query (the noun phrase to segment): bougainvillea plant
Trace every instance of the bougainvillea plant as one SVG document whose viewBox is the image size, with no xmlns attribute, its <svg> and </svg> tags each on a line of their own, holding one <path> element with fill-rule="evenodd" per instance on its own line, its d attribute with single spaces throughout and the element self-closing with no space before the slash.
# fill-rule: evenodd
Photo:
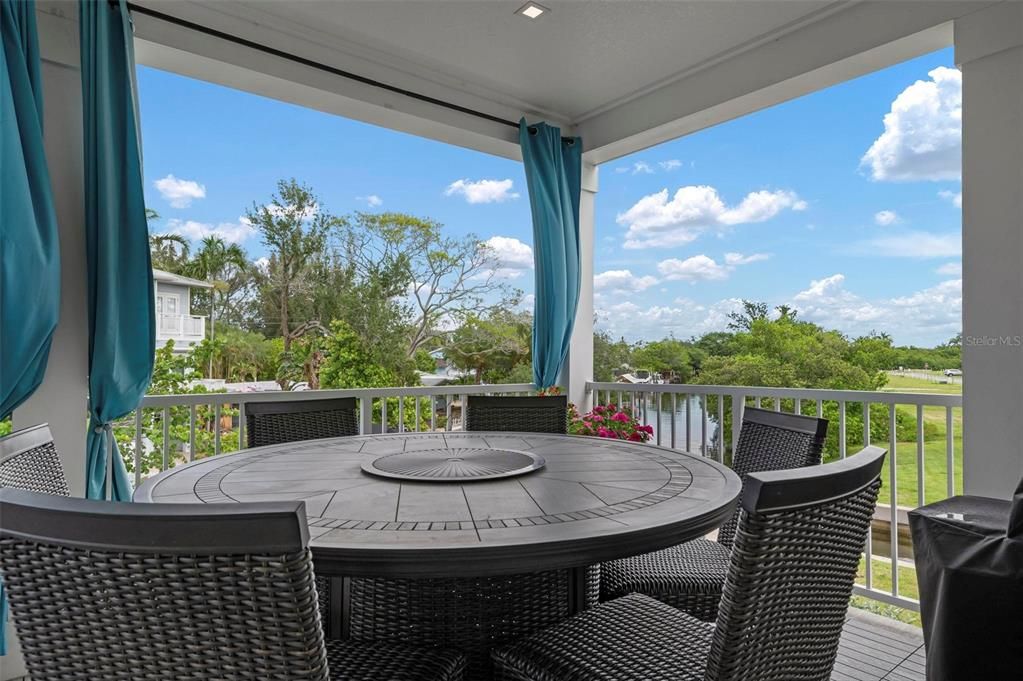
<svg viewBox="0 0 1023 681">
<path fill-rule="evenodd" d="M 649 425 L 641 425 L 633 415 L 631 409 L 627 407 L 619 407 L 613 404 L 595 406 L 590 412 L 580 417 L 577 412 L 573 410 L 569 428 L 571 434 L 591 436 L 640 442 L 647 442 L 653 435 L 653 427 Z"/>
<path fill-rule="evenodd" d="M 641 425 L 632 413 L 631 408 L 612 404 L 596 406 L 588 413 L 580 417 L 578 409 L 573 403 L 569 403 L 569 434 L 590 436 L 639 442 L 648 442 L 654 433 L 653 427 L 649 425 Z M 558 385 L 536 391 L 538 396 L 555 396 L 563 394 Z"/>
</svg>

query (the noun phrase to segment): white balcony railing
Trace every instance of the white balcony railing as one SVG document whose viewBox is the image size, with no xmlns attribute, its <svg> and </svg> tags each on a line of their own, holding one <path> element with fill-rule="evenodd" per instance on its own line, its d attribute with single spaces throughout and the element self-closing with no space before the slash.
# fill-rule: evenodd
<svg viewBox="0 0 1023 681">
<path fill-rule="evenodd" d="M 589 383 L 588 391 L 593 404 L 628 404 L 643 423 L 655 426 L 653 443 L 729 462 L 731 443 L 737 440 L 743 409 L 750 406 L 829 417 L 833 456 L 844 457 L 865 443 L 872 443 L 871 406 L 884 414 L 888 433 L 904 431 L 907 417 L 916 427 L 913 441 L 873 442 L 889 449 L 884 482 L 872 532 L 865 548 L 864 576 L 855 593 L 887 604 L 918 610 L 918 601 L 900 588 L 899 572 L 913 568 L 905 512 L 910 508 L 955 494 L 958 489 L 957 423 L 961 423 L 961 395 L 670 384 Z M 248 403 L 262 401 L 358 398 L 361 433 L 448 430 L 461 430 L 461 408 L 468 395 L 500 395 L 529 394 L 535 388 L 526 384 L 280 392 L 216 393 L 147 396 L 134 416 L 121 425 L 134 434 L 121 450 L 133 471 L 136 486 L 149 475 L 186 462 L 245 446 L 245 408 Z M 945 425 L 941 442 L 926 439 L 925 423 Z M 862 434 L 846 432 L 849 418 L 862 419 Z"/>
<path fill-rule="evenodd" d="M 962 395 L 674 384 L 589 383 L 588 391 L 594 404 L 628 404 L 644 424 L 654 425 L 654 443 L 711 457 L 720 462 L 730 461 L 730 444 L 737 441 L 744 407 L 751 406 L 789 412 L 830 417 L 829 432 L 836 436 L 830 439 L 839 459 L 855 452 L 849 448 L 873 443 L 888 449 L 881 494 L 865 550 L 863 579 L 855 588 L 855 593 L 887 604 L 919 611 L 919 601 L 900 588 L 900 572 L 912 578 L 912 547 L 908 537 L 907 510 L 961 492 L 960 472 L 961 456 L 956 453 L 956 442 L 960 440 Z M 881 411 L 887 424 L 888 441 L 877 441 L 872 437 L 871 412 Z M 927 440 L 926 423 L 945 427 L 941 441 Z M 847 432 L 847 420 L 854 409 L 862 423 L 862 433 Z M 899 431 L 905 432 L 907 418 L 912 424 L 913 437 L 900 440 Z M 730 422 L 730 432 L 722 432 L 720 425 Z"/>
<path fill-rule="evenodd" d="M 201 339 L 205 337 L 205 317 L 193 315 L 167 314 L 158 314 L 157 329 L 158 336 L 162 338 L 190 338 Z"/>
</svg>

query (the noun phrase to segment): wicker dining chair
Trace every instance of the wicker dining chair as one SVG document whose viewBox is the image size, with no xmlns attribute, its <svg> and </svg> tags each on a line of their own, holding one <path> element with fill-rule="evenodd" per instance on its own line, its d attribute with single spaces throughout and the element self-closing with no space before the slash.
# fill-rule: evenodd
<svg viewBox="0 0 1023 681">
<path fill-rule="evenodd" d="M 796 681 L 827 681 L 830 677 L 858 567 L 881 483 L 880 474 L 886 451 L 869 446 L 856 455 L 834 463 L 793 470 L 751 473 L 747 480 L 716 624 L 708 623 L 645 595 L 635 593 L 597 606 L 548 629 L 493 652 L 494 661 L 502 681 Z"/>
<path fill-rule="evenodd" d="M 0 487 L 19 489 L 61 496 L 71 496 L 60 458 L 55 447 L 51 432 L 46 423 L 17 431 L 0 440 Z"/>
<path fill-rule="evenodd" d="M 566 434 L 568 427 L 568 404 L 566 396 L 468 396 L 465 419 L 465 431 L 505 431 Z"/>
<path fill-rule="evenodd" d="M 359 435 L 359 425 L 356 398 L 338 398 L 338 399 L 265 402 L 250 402 L 245 405 L 246 441 L 248 448 L 304 440 Z"/>
<path fill-rule="evenodd" d="M 231 679 L 235 681 L 378 680 L 429 681 L 461 679 L 465 661 L 457 653 L 374 642 L 324 642 L 303 501 L 229 505 L 129 504 L 67 498 L 2 488 L 0 492 L 0 567 L 29 675 L 35 681 L 66 679 L 102 679 L 109 681 Z"/>
<path fill-rule="evenodd" d="M 642 593 L 687 612 L 704 621 L 715 621 L 729 561 L 729 553 L 735 534 L 742 497 L 741 492 L 735 510 L 718 531 L 717 541 L 698 539 L 655 552 L 604 563 L 601 569 L 601 600 L 610 600 L 632 593 Z M 795 468 L 820 464 L 828 423 L 823 419 L 747 407 L 744 414 L 738 442 L 732 461 L 732 469 L 744 480 L 751 473 Z"/>
</svg>

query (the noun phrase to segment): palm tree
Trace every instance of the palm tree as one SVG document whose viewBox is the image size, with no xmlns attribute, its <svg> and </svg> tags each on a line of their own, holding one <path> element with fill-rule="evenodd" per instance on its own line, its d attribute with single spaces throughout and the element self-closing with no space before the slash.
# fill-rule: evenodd
<svg viewBox="0 0 1023 681">
<path fill-rule="evenodd" d="M 152 262 L 155 268 L 174 272 L 178 272 L 187 266 L 190 250 L 190 244 L 185 238 L 177 234 L 168 233 L 164 234 L 151 234 L 149 238 Z"/>
<path fill-rule="evenodd" d="M 232 294 L 245 284 L 245 275 L 250 271 L 250 265 L 243 249 L 236 244 L 229 244 L 220 237 L 211 235 L 203 238 L 195 255 L 185 266 L 183 274 L 209 282 L 213 287 L 210 313 L 212 322 L 218 308 L 223 310 L 228 304 Z M 211 337 L 213 336 L 211 324 Z"/>
</svg>

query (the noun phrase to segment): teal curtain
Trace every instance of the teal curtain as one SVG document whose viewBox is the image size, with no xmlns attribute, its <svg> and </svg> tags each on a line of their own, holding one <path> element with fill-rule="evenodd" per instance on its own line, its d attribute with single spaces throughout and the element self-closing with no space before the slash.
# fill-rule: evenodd
<svg viewBox="0 0 1023 681">
<path fill-rule="evenodd" d="M 42 87 L 35 19 L 35 3 L 18 0 L 0 0 L 0 29 L 3 47 L 0 53 L 0 418 L 4 418 L 35 391 L 44 375 L 53 334 L 58 319 L 60 276 L 58 232 L 43 142 L 43 116 Z"/>
<path fill-rule="evenodd" d="M 60 267 L 58 233 L 43 140 L 43 100 L 34 1 L 0 0 L 0 35 L 2 42 L 0 53 L 0 418 L 5 418 L 32 394 L 42 381 L 59 312 Z M 4 587 L 0 582 L 0 656 L 6 655 L 5 627 L 8 606 Z"/>
<path fill-rule="evenodd" d="M 539 389 L 556 385 L 568 351 L 578 303 L 580 286 L 579 207 L 580 206 L 582 138 L 562 138 L 559 128 L 542 123 L 528 125 L 523 118 L 520 122 L 520 140 L 533 221 L 535 276 L 535 294 L 533 332 L 533 381 Z"/>
<path fill-rule="evenodd" d="M 109 494 L 115 500 L 130 501 L 132 490 L 111 429 L 111 422 L 133 411 L 144 395 L 151 379 L 155 342 L 155 323 L 152 275 L 145 210 L 135 84 L 132 26 L 125 0 L 113 5 L 105 1 L 80 0 L 81 69 L 83 94 L 85 173 L 85 219 L 88 273 L 89 359 L 90 418 L 87 445 L 87 497 L 104 498 L 108 492 L 105 484 L 109 466 L 113 484 Z"/>
</svg>

